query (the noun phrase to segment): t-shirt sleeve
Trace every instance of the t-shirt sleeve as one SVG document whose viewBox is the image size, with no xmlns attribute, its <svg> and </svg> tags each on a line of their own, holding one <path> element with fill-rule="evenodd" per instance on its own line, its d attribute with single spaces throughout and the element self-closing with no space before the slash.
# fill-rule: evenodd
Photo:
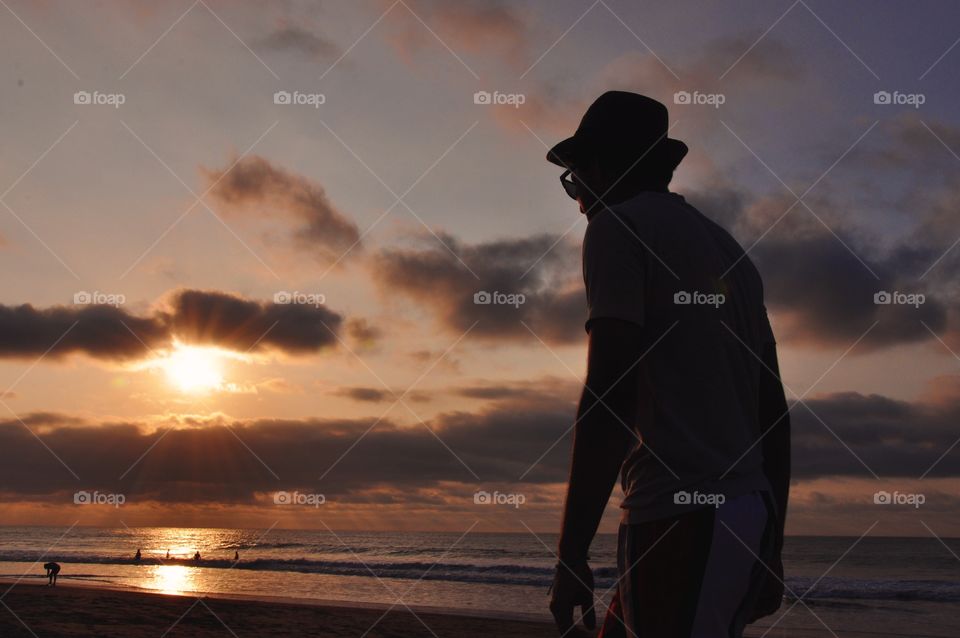
<svg viewBox="0 0 960 638">
<path fill-rule="evenodd" d="M 583 245 L 583 272 L 588 308 L 588 317 L 585 328 L 589 333 L 591 321 L 600 318 L 613 318 L 627 321 L 640 325 L 644 325 L 644 280 L 646 268 L 645 249 L 633 230 L 626 225 L 626 221 L 617 217 L 612 211 L 607 210 L 600 213 L 588 223 Z"/>
</svg>

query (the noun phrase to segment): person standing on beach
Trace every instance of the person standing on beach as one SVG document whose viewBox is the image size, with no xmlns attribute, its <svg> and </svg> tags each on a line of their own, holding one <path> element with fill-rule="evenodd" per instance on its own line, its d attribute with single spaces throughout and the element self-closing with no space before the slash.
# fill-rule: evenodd
<svg viewBox="0 0 960 638">
<path fill-rule="evenodd" d="M 560 631 L 574 636 L 574 609 L 579 606 L 585 626 L 596 626 L 592 575 L 587 554 L 619 474 L 625 498 L 618 538 L 618 585 L 601 636 L 740 638 L 744 625 L 779 608 L 783 592 L 781 552 L 790 476 L 790 424 L 778 367 L 775 341 L 764 307 L 761 277 L 744 250 L 726 231 L 667 188 L 688 148 L 683 142 L 668 138 L 668 111 L 662 103 L 634 93 L 611 91 L 600 96 L 588 109 L 574 135 L 551 148 L 547 160 L 566 169 L 560 181 L 588 219 L 583 245 L 583 272 L 588 304 L 588 370 L 579 408 L 550 608 Z"/>
<path fill-rule="evenodd" d="M 49 562 L 43 565 L 43 566 L 46 571 L 46 575 L 48 578 L 48 586 L 56 586 L 57 578 L 62 566 L 55 562 Z"/>
</svg>

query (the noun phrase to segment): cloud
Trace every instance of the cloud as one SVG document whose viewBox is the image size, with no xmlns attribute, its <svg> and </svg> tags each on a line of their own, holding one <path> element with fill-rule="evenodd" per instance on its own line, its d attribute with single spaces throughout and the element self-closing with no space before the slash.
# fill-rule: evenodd
<svg viewBox="0 0 960 638">
<path fill-rule="evenodd" d="M 220 292 L 185 290 L 174 294 L 170 302 L 169 323 L 172 334 L 187 342 L 213 344 L 233 350 L 257 352 L 274 349 L 291 354 L 309 353 L 334 344 L 336 332 L 342 321 L 342 317 L 324 307 L 305 304 L 282 304 L 259 302 Z"/>
<path fill-rule="evenodd" d="M 956 424 L 960 416 L 960 393 L 955 392 L 936 403 L 897 400 L 882 396 L 845 392 L 820 396 L 806 402 L 810 407 L 797 406 L 792 410 L 794 474 L 797 479 L 805 479 L 832 475 L 871 477 L 870 470 L 883 478 L 899 477 L 918 478 L 929 470 L 929 477 L 960 477 L 960 454 L 947 453 L 956 442 Z"/>
<path fill-rule="evenodd" d="M 285 51 L 292 51 L 300 53 L 310 58 L 325 60 L 334 60 L 340 55 L 340 49 L 332 42 L 312 32 L 297 26 L 286 25 L 274 31 L 259 41 L 258 46 L 266 50 Z"/>
<path fill-rule="evenodd" d="M 60 424 L 58 415 L 24 418 L 33 431 L 80 478 L 79 482 L 17 421 L 0 422 L 0 483 L 8 493 L 56 498 L 79 489 L 125 493 L 130 503 L 138 501 L 236 503 L 251 502 L 257 493 L 309 487 L 335 500 L 361 499 L 366 492 L 383 488 L 404 490 L 420 486 L 435 486 L 448 480 L 472 482 L 474 478 L 454 454 L 487 481 L 516 481 L 568 427 L 573 417 L 573 403 L 567 402 L 524 413 L 506 409 L 474 414 L 453 413 L 430 420 L 431 434 L 424 425 L 405 426 L 383 418 L 371 429 L 374 419 L 326 419 L 234 421 L 216 418 L 150 429 L 140 423 L 103 423 L 78 426 Z M 562 479 L 567 459 L 566 446 L 559 445 L 546 455 L 542 471 L 532 482 L 555 482 Z M 318 482 L 318 477 L 332 467 L 327 479 Z M 139 464 L 129 469 L 149 449 Z M 510 446 L 502 444 L 509 435 Z"/>
<path fill-rule="evenodd" d="M 905 267 L 895 258 L 867 262 L 876 277 L 832 233 L 824 232 L 814 237 L 791 238 L 781 235 L 763 240 L 752 252 L 764 277 L 767 305 L 779 315 L 782 338 L 792 343 L 820 346 L 851 345 L 877 321 L 876 325 L 861 343 L 867 349 L 928 340 L 932 338 L 928 329 L 941 332 L 947 324 L 948 309 L 937 296 L 935 289 L 904 276 Z M 925 295 L 924 302 L 917 306 L 903 304 L 877 305 L 875 295 L 882 292 Z"/>
<path fill-rule="evenodd" d="M 281 218 L 290 224 L 289 235 L 282 240 L 326 263 L 332 263 L 349 250 L 360 249 L 360 234 L 356 225 L 332 205 L 322 187 L 306 177 L 292 173 L 274 165 L 264 158 L 256 155 L 249 155 L 223 169 L 201 168 L 202 172 L 212 188 L 211 195 L 229 215 L 245 217 L 262 222 L 271 218 Z"/>
<path fill-rule="evenodd" d="M 102 305 L 57 306 L 39 309 L 27 304 L 16 306 L 0 305 L 0 357 L 38 357 L 42 355 L 54 359 L 73 354 L 84 354 L 100 360 L 129 360 L 149 357 L 154 351 L 169 348 L 175 340 L 191 344 L 215 346 L 243 352 L 262 352 L 274 350 L 296 355 L 315 352 L 335 344 L 335 334 L 344 318 L 325 307 L 296 304 L 278 304 L 255 301 L 224 292 L 185 289 L 173 292 L 148 315 L 135 315 L 121 307 Z"/>
<path fill-rule="evenodd" d="M 371 258 L 372 275 L 385 292 L 401 294 L 431 311 L 437 321 L 453 333 L 462 334 L 471 329 L 471 336 L 493 341 L 535 341 L 537 337 L 549 343 L 569 343 L 583 340 L 586 309 L 582 284 L 579 278 L 579 254 L 573 243 L 551 235 L 538 235 L 529 237 L 494 241 L 477 244 L 466 244 L 453 237 L 443 237 L 443 244 L 432 238 L 424 238 L 414 248 L 392 248 L 382 250 Z M 485 292 L 489 297 L 474 297 Z"/>
<path fill-rule="evenodd" d="M 787 343 L 818 347 L 849 346 L 877 321 L 860 346 L 869 349 L 934 340 L 931 330 L 952 346 L 960 344 L 960 293 L 951 279 L 960 261 L 960 251 L 951 250 L 960 218 L 960 187 L 946 177 L 956 161 L 913 113 L 884 123 L 833 170 L 830 179 L 845 185 L 843 190 L 830 189 L 830 183 L 821 185 L 800 204 L 789 194 L 771 195 L 751 193 L 726 178 L 713 175 L 686 196 L 697 208 L 729 229 L 749 251 L 764 279 L 767 306 L 777 315 L 778 338 Z M 874 294 L 882 292 L 923 295 L 923 304 L 874 304 Z M 941 138 L 960 142 L 960 130 L 934 121 L 929 125 Z"/>
<path fill-rule="evenodd" d="M 357 401 L 378 403 L 390 400 L 394 400 L 392 393 L 385 389 L 381 389 L 368 387 L 343 387 L 337 389 L 334 393 L 335 395 L 348 397 Z"/>
<path fill-rule="evenodd" d="M 391 420 L 326 418 L 235 420 L 222 416 L 173 420 L 157 428 L 134 422 L 92 423 L 72 416 L 50 413 L 24 414 L 25 426 L 13 419 L 0 423 L 0 482 L 6 493 L 39 498 L 65 498 L 78 488 L 125 493 L 130 501 L 251 503 L 258 493 L 304 488 L 322 492 L 339 503 L 362 502 L 385 490 L 398 494 L 440 488 L 448 483 L 477 484 L 471 470 L 486 484 L 553 484 L 566 481 L 576 395 L 563 383 L 547 378 L 541 384 L 542 393 L 531 383 L 526 393 L 490 393 L 510 397 L 474 412 L 458 411 L 439 414 L 424 424 L 405 425 Z M 834 393 L 807 400 L 811 409 L 830 426 L 830 431 L 802 405 L 792 411 L 794 480 L 802 483 L 828 477 L 873 478 L 857 457 L 884 479 L 916 479 L 927 472 L 930 480 L 960 477 L 960 454 L 950 451 L 960 414 L 960 378 L 953 378 L 949 394 L 940 386 L 937 401 L 903 401 L 877 395 Z M 50 447 L 80 478 L 79 482 L 43 446 Z M 140 463 L 129 469 L 148 450 Z"/>
<path fill-rule="evenodd" d="M 354 343 L 363 348 L 374 348 L 383 336 L 383 331 L 365 319 L 361 318 L 349 318 L 346 324 L 346 333 Z"/>
<path fill-rule="evenodd" d="M 148 357 L 151 349 L 163 347 L 168 344 L 171 336 L 162 316 L 137 317 L 120 308 L 109 306 L 58 306 L 42 309 L 34 308 L 30 303 L 17 306 L 0 305 L 0 356 L 20 358 L 45 356 L 55 358 L 76 353 L 83 353 L 100 359 L 115 360 Z"/>
<path fill-rule="evenodd" d="M 436 350 L 422 349 L 407 353 L 407 357 L 422 369 L 425 370 L 431 367 L 437 367 L 443 369 L 451 375 L 459 375 L 461 372 L 460 360 L 456 358 L 455 352 L 446 350 Z"/>
<path fill-rule="evenodd" d="M 577 380 L 547 376 L 532 380 L 516 380 L 508 382 L 484 382 L 454 387 L 449 390 L 454 395 L 466 398 L 509 403 L 516 406 L 531 405 L 540 405 L 560 397 L 577 397 L 583 385 Z"/>
<path fill-rule="evenodd" d="M 442 50 L 443 46 L 431 30 L 444 41 L 451 43 L 452 48 L 459 54 L 467 52 L 486 57 L 494 56 L 515 68 L 525 67 L 528 56 L 528 44 L 530 36 L 529 16 L 515 7 L 502 2 L 479 0 L 463 0 L 453 3 L 442 0 L 409 0 L 406 4 L 395 7 L 388 15 L 388 21 L 392 28 L 389 40 L 405 59 L 412 59 L 426 50 Z M 420 21 L 429 26 L 429 30 Z"/>
<path fill-rule="evenodd" d="M 395 402 L 402 397 L 405 401 L 420 402 L 425 402 L 430 400 L 429 394 L 419 391 L 412 391 L 404 395 L 403 391 L 396 391 L 384 388 L 362 387 L 343 387 L 336 389 L 333 393 L 334 395 L 346 397 L 359 402 L 376 403 Z"/>
</svg>

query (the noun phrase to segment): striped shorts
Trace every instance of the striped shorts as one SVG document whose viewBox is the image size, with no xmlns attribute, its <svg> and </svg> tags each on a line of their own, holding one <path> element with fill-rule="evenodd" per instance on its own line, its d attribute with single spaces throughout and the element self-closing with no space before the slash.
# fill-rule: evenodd
<svg viewBox="0 0 960 638">
<path fill-rule="evenodd" d="M 763 567 L 758 560 L 767 550 L 772 529 L 772 521 L 764 494 L 754 492 L 731 499 L 718 507 L 708 507 L 674 517 L 636 524 L 622 524 L 619 531 L 618 566 L 621 577 L 619 585 L 619 614 L 608 614 L 601 636 L 627 635 L 631 638 L 740 638 L 747 609 L 763 575 Z"/>
</svg>

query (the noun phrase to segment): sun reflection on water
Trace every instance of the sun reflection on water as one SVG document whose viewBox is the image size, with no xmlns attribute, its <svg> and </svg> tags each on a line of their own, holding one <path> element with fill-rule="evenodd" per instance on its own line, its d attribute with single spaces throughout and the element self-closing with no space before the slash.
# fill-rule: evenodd
<svg viewBox="0 0 960 638">
<path fill-rule="evenodd" d="M 163 593 L 172 594 L 180 594 L 196 590 L 196 585 L 194 577 L 194 569 L 190 567 L 181 565 L 160 565 L 155 567 L 154 578 L 154 588 Z"/>
</svg>

